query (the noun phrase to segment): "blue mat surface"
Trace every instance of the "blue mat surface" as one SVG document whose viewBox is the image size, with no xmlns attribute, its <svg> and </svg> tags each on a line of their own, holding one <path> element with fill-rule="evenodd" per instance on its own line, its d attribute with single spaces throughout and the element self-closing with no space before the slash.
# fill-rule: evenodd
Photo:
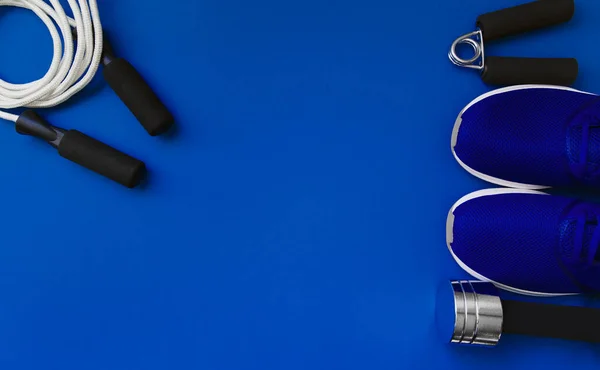
<svg viewBox="0 0 600 370">
<path fill-rule="evenodd" d="M 56 125 L 80 130 L 146 161 L 152 173 L 148 185 L 139 190 L 126 190 L 57 156 L 45 143 L 17 135 L 9 123 L 0 125 L 1 211 L 0 280 L 0 362 L 3 369 L 141 369 L 322 370 L 343 369 L 598 369 L 600 353 L 595 346 L 552 340 L 507 337 L 497 349 L 455 348 L 440 342 L 433 325 L 436 287 L 444 280 L 468 277 L 454 262 L 445 247 L 445 220 L 448 209 L 461 195 L 490 186 L 470 176 L 452 159 L 449 137 L 456 115 L 472 99 L 488 90 L 475 72 L 452 66 L 445 55 L 454 38 L 473 29 L 477 14 L 518 4 L 518 0 L 405 1 L 377 0 L 316 1 L 234 0 L 168 1 L 104 0 L 99 3 L 104 26 L 113 37 L 114 48 L 142 72 L 178 118 L 178 131 L 164 137 L 150 138 L 100 78 L 72 102 L 42 113 Z M 493 55 L 578 57 L 582 69 L 576 88 L 600 93 L 599 1 L 577 0 L 578 12 L 570 24 L 493 44 L 486 50 Z M 26 82 L 44 75 L 51 58 L 52 42 L 43 24 L 29 11 L 0 7 L 0 78 L 13 82 Z"/>
</svg>

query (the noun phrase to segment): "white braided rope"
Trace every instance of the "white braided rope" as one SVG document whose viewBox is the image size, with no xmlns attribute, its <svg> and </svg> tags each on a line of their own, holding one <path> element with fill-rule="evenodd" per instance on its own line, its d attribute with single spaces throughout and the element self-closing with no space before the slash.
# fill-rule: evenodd
<svg viewBox="0 0 600 370">
<path fill-rule="evenodd" d="M 13 84 L 0 79 L 0 119 L 16 122 L 18 116 L 1 110 L 23 107 L 32 108 L 44 108 L 53 107 L 66 101 L 87 86 L 97 72 L 101 60 L 103 45 L 103 34 L 96 0 L 67 0 L 73 14 L 73 18 L 68 17 L 58 0 L 49 0 L 49 4 L 42 0 L 0 0 L 0 6 L 13 6 L 32 10 L 46 25 L 52 37 L 54 48 L 52 63 L 47 73 L 40 79 L 26 84 Z M 77 36 L 75 46 L 71 27 L 75 28 Z"/>
</svg>

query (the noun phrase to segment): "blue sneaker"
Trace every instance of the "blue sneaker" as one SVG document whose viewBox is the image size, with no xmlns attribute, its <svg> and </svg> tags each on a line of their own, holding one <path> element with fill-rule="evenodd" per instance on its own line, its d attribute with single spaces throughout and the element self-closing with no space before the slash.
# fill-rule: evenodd
<svg viewBox="0 0 600 370">
<path fill-rule="evenodd" d="M 492 183 L 508 187 L 528 189 L 539 189 L 549 187 L 589 186 L 600 187 L 600 96 L 564 87 L 537 85 L 523 85 L 496 90 L 479 97 L 466 106 L 458 117 L 452 135 L 452 151 L 459 164 L 473 175 Z"/>
<path fill-rule="evenodd" d="M 503 189 L 492 189 L 475 192 L 462 198 L 451 208 L 447 221 L 447 242 L 449 250 L 456 261 L 464 270 L 477 279 L 494 283 L 499 287 L 516 293 L 540 296 L 550 296 L 596 292 L 600 292 L 600 204 L 551 195 L 531 190 Z"/>
</svg>

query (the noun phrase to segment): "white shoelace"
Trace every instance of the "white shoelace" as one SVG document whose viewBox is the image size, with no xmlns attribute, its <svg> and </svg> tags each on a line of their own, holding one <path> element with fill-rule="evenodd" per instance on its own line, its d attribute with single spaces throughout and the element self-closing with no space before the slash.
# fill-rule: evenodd
<svg viewBox="0 0 600 370">
<path fill-rule="evenodd" d="M 0 6 L 13 6 L 32 10 L 46 25 L 52 37 L 54 48 L 52 63 L 46 75 L 40 79 L 29 83 L 21 84 L 13 84 L 0 79 L 0 119 L 17 122 L 18 116 L 2 110 L 22 107 L 33 108 L 47 108 L 56 106 L 68 100 L 88 85 L 96 73 L 101 61 L 103 46 L 103 33 L 97 4 L 97 0 L 68 0 L 74 18 L 69 18 L 58 0 L 49 0 L 49 4 L 43 0 L 0 0 Z M 74 27 L 77 36 L 75 42 L 72 32 Z"/>
</svg>

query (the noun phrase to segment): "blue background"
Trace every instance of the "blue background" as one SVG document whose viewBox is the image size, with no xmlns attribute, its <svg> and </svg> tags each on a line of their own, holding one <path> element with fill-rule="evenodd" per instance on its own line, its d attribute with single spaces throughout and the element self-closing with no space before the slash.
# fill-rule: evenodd
<svg viewBox="0 0 600 370">
<path fill-rule="evenodd" d="M 16 135 L 10 124 L 0 125 L 2 209 L 0 219 L 0 366 L 4 369 L 475 369 L 598 368 L 600 353 L 594 346 L 551 340 L 508 337 L 493 350 L 451 347 L 439 341 L 433 326 L 436 287 L 449 278 L 466 278 L 447 252 L 444 229 L 446 213 L 453 202 L 466 193 L 491 186 L 469 176 L 455 162 L 448 147 L 455 116 L 472 99 L 488 90 L 475 72 L 452 66 L 445 55 L 453 39 L 473 29 L 476 15 L 521 2 L 517 0 L 482 1 L 312 0 L 239 0 L 165 1 L 103 0 L 100 5 L 103 24 L 113 36 L 114 48 L 138 67 L 172 109 L 179 123 L 177 133 L 151 139 L 100 78 L 73 101 L 42 113 L 55 125 L 78 129 L 146 161 L 152 173 L 145 189 L 129 191 L 60 158 L 44 143 Z M 576 88 L 600 92 L 598 0 L 577 0 L 578 12 L 570 24 L 488 46 L 487 51 L 494 55 L 578 57 L 582 69 Z M 1 8 L 0 13 L 0 77 L 15 83 L 42 77 L 51 61 L 51 39 L 42 23 L 29 11 Z"/>
</svg>

